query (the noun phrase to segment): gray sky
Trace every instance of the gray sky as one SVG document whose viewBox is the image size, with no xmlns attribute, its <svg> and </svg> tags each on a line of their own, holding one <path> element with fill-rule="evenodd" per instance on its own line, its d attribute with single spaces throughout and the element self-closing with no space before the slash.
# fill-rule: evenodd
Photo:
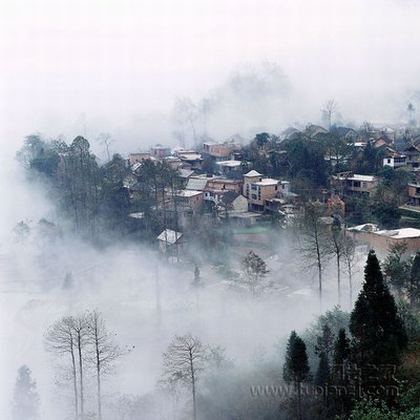
<svg viewBox="0 0 420 420">
<path fill-rule="evenodd" d="M 62 133 L 72 136 L 81 125 L 82 113 L 94 127 L 102 125 L 114 128 L 130 127 L 135 116 L 169 111 L 176 96 L 186 95 L 198 99 L 214 88 L 222 85 L 231 73 L 245 64 L 257 65 L 266 60 L 277 63 L 286 74 L 292 87 L 291 107 L 296 119 L 317 119 L 322 102 L 334 96 L 345 119 L 387 121 L 399 117 L 410 91 L 418 87 L 420 34 L 420 5 L 417 1 L 377 0 L 176 0 L 0 0 L 0 130 L 2 142 L 19 142 L 22 135 L 39 130 L 50 135 Z"/>
</svg>

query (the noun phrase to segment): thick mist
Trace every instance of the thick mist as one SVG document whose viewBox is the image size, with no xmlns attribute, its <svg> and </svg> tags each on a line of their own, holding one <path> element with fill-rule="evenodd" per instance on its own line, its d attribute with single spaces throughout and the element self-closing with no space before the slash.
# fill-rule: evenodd
<svg viewBox="0 0 420 420">
<path fill-rule="evenodd" d="M 121 142 L 120 149 L 139 149 L 151 143 L 169 143 L 174 129 L 170 119 L 176 97 L 190 97 L 195 104 L 208 97 L 220 106 L 208 126 L 208 135 L 226 138 L 236 133 L 246 134 L 255 127 L 265 127 L 277 132 L 290 123 L 319 122 L 321 105 L 330 98 L 336 98 L 343 120 L 359 124 L 365 120 L 383 123 L 406 121 L 406 103 L 420 87 L 417 78 L 420 64 L 417 55 L 419 40 L 417 18 L 420 6 L 418 2 L 401 0 L 345 1 L 322 0 L 312 1 L 223 1 L 178 1 L 159 0 L 138 2 L 130 0 L 74 1 L 37 0 L 27 3 L 5 1 L 1 2 L 0 47 L 0 113 L 2 143 L 17 144 L 26 133 L 38 131 L 54 137 L 64 134 L 69 140 L 82 133 L 92 140 L 105 130 Z M 281 85 L 264 66 L 264 62 L 272 63 L 280 69 L 286 79 Z M 243 76 L 239 86 L 233 82 L 238 74 Z M 255 90 L 262 83 L 270 92 Z"/>
<path fill-rule="evenodd" d="M 419 2 L 406 0 L 338 1 L 328 0 L 242 1 L 98 0 L 89 1 L 37 0 L 29 2 L 1 1 L 0 12 L 0 238 L 0 418 L 8 420 L 16 370 L 24 363 L 32 369 L 41 398 L 43 420 L 65 419 L 60 409 L 68 400 L 68 389 L 56 387 L 55 362 L 44 349 L 43 336 L 48 326 L 62 316 L 96 308 L 101 311 L 120 344 L 132 350 L 119 361 L 115 375 L 105 382 L 104 391 L 109 402 L 116 393 L 140 395 L 154 390 L 161 373 L 161 356 L 174 334 L 194 333 L 207 343 L 224 347 L 229 358 L 243 367 L 264 350 L 273 355 L 276 344 L 293 329 L 302 331 L 319 312 L 315 275 L 300 264 L 294 272 L 290 267 L 296 252 L 289 238 L 279 235 L 277 250 L 268 262 L 271 277 L 282 286 L 278 292 L 257 300 L 244 297 L 229 287 L 220 275 L 206 263 L 206 254 L 200 255 L 203 286 L 198 290 L 192 287 L 193 267 L 176 267 L 163 264 L 156 252 L 134 243 L 117 243 L 100 250 L 59 228 L 47 241 L 38 221 L 44 218 L 60 227 L 61 221 L 41 184 L 29 179 L 14 157 L 26 135 L 40 131 L 48 138 L 86 136 L 101 159 L 105 153 L 97 138 L 105 131 L 112 136 L 111 152 L 125 154 L 159 144 L 179 145 L 175 132 L 180 129 L 174 111 L 177 98 L 190 98 L 195 107 L 206 110 L 196 122 L 199 135 L 223 140 L 237 133 L 247 140 L 260 130 L 278 133 L 287 126 L 321 122 L 321 106 L 332 97 L 339 105 L 340 121 L 357 125 L 366 120 L 380 123 L 405 123 L 408 99 L 419 107 Z M 326 272 L 324 311 L 336 302 L 334 276 Z M 17 239 L 13 229 L 22 220 L 32 229 L 24 242 Z M 70 290 L 63 289 L 66 273 L 72 274 L 73 284 Z"/>
<path fill-rule="evenodd" d="M 7 218 L 3 219 L 0 270 L 1 327 L 0 332 L 1 363 L 4 368 L 1 380 L 1 400 L 0 411 L 3 419 L 8 419 L 16 371 L 24 363 L 30 367 L 37 382 L 42 404 L 41 418 L 46 420 L 64 418 L 70 397 L 70 388 L 56 385 L 61 381 L 56 369 L 61 364 L 45 351 L 44 334 L 48 327 L 62 316 L 81 313 L 95 308 L 102 312 L 110 330 L 115 332 L 118 343 L 130 350 L 117 364 L 115 375 L 104 381 L 105 403 L 115 402 L 117 394 L 140 395 L 154 391 L 162 370 L 162 354 L 175 334 L 181 335 L 190 332 L 209 344 L 225 348 L 227 357 L 243 370 L 252 362 L 266 356 L 276 357 L 276 345 L 284 339 L 292 328 L 302 330 L 311 323 L 319 312 L 319 307 L 314 273 L 302 267 L 291 238 L 281 233 L 277 236 L 274 254 L 266 258 L 270 272 L 269 276 L 277 283 L 277 291 L 256 299 L 238 292 L 212 267 L 206 263 L 206 253 L 196 254 L 200 264 L 202 287 L 193 287 L 194 267 L 188 264 L 168 265 L 153 251 L 138 244 L 117 242 L 104 249 L 98 249 L 63 231 L 47 231 L 37 222 L 44 217 L 60 226 L 61 221 L 48 199 L 42 186 L 26 178 L 21 168 L 12 163 L 2 179 L 2 190 L 5 197 L 6 209 L 13 203 L 19 202 L 19 209 L 14 212 L 9 208 Z M 326 272 L 324 310 L 333 306 L 336 301 L 335 282 L 332 266 L 330 275 Z M 23 219 L 31 229 L 29 235 L 22 240 L 13 231 L 14 224 Z M 71 272 L 71 286 L 65 286 L 65 276 Z M 232 258 L 232 266 L 237 267 L 240 261 Z M 88 402 L 95 397 L 88 394 Z M 343 295 L 348 294 L 344 286 Z"/>
</svg>

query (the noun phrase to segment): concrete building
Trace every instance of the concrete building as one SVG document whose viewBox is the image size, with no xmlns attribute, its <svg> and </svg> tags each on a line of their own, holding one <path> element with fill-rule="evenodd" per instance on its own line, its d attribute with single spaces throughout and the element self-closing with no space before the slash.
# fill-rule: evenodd
<svg viewBox="0 0 420 420">
<path fill-rule="evenodd" d="M 156 146 L 151 147 L 150 152 L 153 157 L 160 160 L 170 155 L 171 153 L 171 149 L 168 147 L 160 145 L 156 145 Z"/>
<path fill-rule="evenodd" d="M 407 158 L 406 155 L 398 153 L 399 152 L 389 150 L 383 160 L 383 166 L 389 166 L 395 169 L 406 165 Z"/>
<path fill-rule="evenodd" d="M 252 211 L 263 212 L 265 208 L 265 202 L 278 196 L 280 181 L 270 178 L 264 178 L 261 174 L 254 170 L 252 170 L 244 175 L 243 194 L 248 200 L 250 210 Z"/>
<path fill-rule="evenodd" d="M 408 186 L 409 205 L 416 206 L 420 206 L 420 183 L 409 183 Z"/>
<path fill-rule="evenodd" d="M 377 226 L 373 224 L 365 224 L 346 229 L 348 234 L 356 241 L 360 244 L 363 244 L 376 251 L 381 255 L 385 255 L 389 250 L 391 246 L 398 244 L 405 243 L 407 247 L 407 253 L 413 254 L 420 249 L 420 229 L 410 228 L 406 228 L 391 230 L 379 230 Z"/>
<path fill-rule="evenodd" d="M 240 150 L 241 146 L 237 144 L 233 143 L 224 143 L 208 142 L 204 142 L 203 145 L 203 153 L 207 154 L 217 161 L 229 160 L 233 152 Z"/>
<path fill-rule="evenodd" d="M 355 174 L 351 172 L 344 172 L 336 175 L 332 177 L 332 183 L 333 187 L 339 195 L 345 196 L 358 195 L 369 195 L 374 192 L 378 185 L 379 181 L 378 177 L 371 175 L 365 175 Z"/>
<path fill-rule="evenodd" d="M 403 151 L 406 156 L 406 163 L 409 168 L 414 170 L 420 168 L 420 148 L 414 145 L 411 145 Z"/>
<path fill-rule="evenodd" d="M 220 161 L 216 163 L 217 167 L 218 167 L 221 174 L 227 176 L 231 176 L 232 174 L 241 176 L 241 168 L 242 162 L 238 160 L 228 160 L 226 161 Z"/>
<path fill-rule="evenodd" d="M 204 194 L 202 191 L 190 190 L 181 190 L 176 193 L 175 198 L 179 206 L 185 208 L 190 209 L 194 213 L 200 209 L 203 204 Z"/>
</svg>

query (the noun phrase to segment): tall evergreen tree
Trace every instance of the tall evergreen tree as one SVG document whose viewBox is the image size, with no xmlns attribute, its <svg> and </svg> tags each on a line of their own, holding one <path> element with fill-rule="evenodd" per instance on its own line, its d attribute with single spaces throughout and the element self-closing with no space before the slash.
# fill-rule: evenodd
<svg viewBox="0 0 420 420">
<path fill-rule="evenodd" d="M 285 363 L 283 370 L 283 376 L 285 381 L 289 383 L 293 383 L 297 392 L 298 397 L 297 404 L 297 414 L 299 419 L 302 419 L 301 398 L 301 383 L 310 378 L 310 374 L 306 346 L 303 340 L 297 335 L 295 331 L 292 331 L 288 340 Z"/>
<path fill-rule="evenodd" d="M 317 371 L 315 377 L 315 384 L 320 386 L 324 386 L 328 383 L 330 375 L 330 364 L 328 358 L 328 357 L 325 352 L 320 352 L 319 355 L 319 362 Z"/>
<path fill-rule="evenodd" d="M 19 368 L 14 393 L 12 407 L 12 416 L 13 420 L 35 420 L 39 418 L 38 408 L 39 404 L 39 399 L 36 386 L 36 382 L 31 378 L 31 371 L 25 364 Z"/>
<path fill-rule="evenodd" d="M 365 280 L 350 319 L 350 331 L 353 337 L 353 350 L 355 360 L 360 364 L 377 364 L 398 363 L 401 352 L 407 345 L 407 336 L 402 322 L 397 313 L 397 308 L 393 297 L 384 281 L 378 260 L 373 249 L 368 256 L 365 268 Z"/>
<path fill-rule="evenodd" d="M 341 328 L 339 331 L 338 336 L 335 342 L 334 349 L 334 355 L 333 359 L 335 365 L 342 365 L 348 358 L 350 354 L 350 341 L 347 337 L 345 329 Z"/>
<path fill-rule="evenodd" d="M 322 335 L 317 337 L 317 343 L 315 347 L 315 351 L 320 357 L 323 352 L 329 363 L 331 362 L 333 354 L 334 346 L 334 334 L 328 324 L 324 324 L 322 327 Z"/>
<path fill-rule="evenodd" d="M 334 345 L 334 351 L 333 362 L 334 362 L 332 374 L 332 381 L 335 391 L 332 396 L 332 410 L 337 414 L 342 415 L 350 410 L 351 404 L 351 399 L 347 391 L 348 382 L 346 372 L 346 367 L 350 354 L 350 341 L 344 328 L 340 328 L 337 338 Z"/>
</svg>

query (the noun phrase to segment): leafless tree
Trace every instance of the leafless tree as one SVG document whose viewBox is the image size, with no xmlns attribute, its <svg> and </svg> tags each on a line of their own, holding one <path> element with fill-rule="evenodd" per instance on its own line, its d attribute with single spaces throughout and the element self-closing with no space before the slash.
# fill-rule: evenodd
<svg viewBox="0 0 420 420">
<path fill-rule="evenodd" d="M 47 351 L 49 351 L 58 355 L 62 355 L 66 354 L 69 355 L 71 364 L 71 377 L 73 385 L 74 401 L 74 406 L 75 410 L 74 417 L 77 420 L 79 415 L 79 403 L 77 377 L 76 356 L 76 335 L 74 329 L 74 317 L 64 317 L 52 325 L 48 330 L 45 336 L 45 343 Z"/>
<path fill-rule="evenodd" d="M 113 336 L 107 329 L 102 314 L 95 310 L 87 314 L 86 318 L 87 328 L 87 341 L 93 350 L 89 354 L 88 359 L 94 364 L 95 368 L 97 387 L 97 397 L 98 419 L 102 420 L 102 405 L 101 380 L 103 375 L 110 372 L 110 370 L 114 362 L 123 354 L 118 345 L 114 343 Z"/>
<path fill-rule="evenodd" d="M 197 404 L 196 395 L 197 383 L 201 374 L 205 369 L 208 361 L 209 353 L 208 347 L 202 344 L 200 340 L 190 334 L 182 336 L 175 336 L 167 350 L 163 355 L 163 364 L 164 368 L 163 377 L 163 381 L 169 385 L 180 383 L 191 387 L 192 402 L 193 408 L 193 420 L 197 420 Z"/>
<path fill-rule="evenodd" d="M 328 124 L 328 129 L 331 130 L 333 117 L 336 113 L 338 109 L 337 102 L 333 99 L 329 99 L 324 105 L 323 110 L 322 108 L 322 113 Z"/>
<path fill-rule="evenodd" d="M 100 133 L 98 137 L 98 142 L 103 146 L 104 146 L 106 154 L 108 161 L 112 160 L 111 159 L 110 150 L 110 146 L 113 142 L 111 135 L 108 133 L 103 133 Z"/>
<path fill-rule="evenodd" d="M 72 328 L 75 339 L 75 344 L 77 352 L 78 357 L 79 373 L 79 380 L 80 402 L 80 419 L 83 420 L 85 419 L 85 413 L 84 406 L 85 402 L 84 383 L 84 361 L 85 357 L 84 353 L 88 338 L 88 327 L 87 318 L 85 314 L 83 314 L 76 317 L 72 317 Z"/>
<path fill-rule="evenodd" d="M 322 309 L 322 293 L 323 289 L 322 278 L 324 266 L 324 263 L 328 255 L 327 238 L 325 225 L 322 220 L 324 207 L 321 203 L 315 202 L 311 202 L 306 205 L 303 218 L 298 222 L 300 223 L 299 230 L 300 232 L 299 251 L 302 255 L 308 264 L 308 267 L 315 267 L 318 274 L 318 284 L 320 307 Z"/>
<path fill-rule="evenodd" d="M 183 127 L 186 125 L 190 128 L 193 141 L 196 146 L 197 144 L 197 137 L 196 122 L 198 114 L 197 107 L 190 98 L 186 97 L 176 99 L 173 113 L 175 121 Z"/>
<path fill-rule="evenodd" d="M 344 236 L 341 227 L 338 223 L 334 223 L 331 228 L 330 234 L 328 236 L 328 244 L 327 242 L 328 251 L 336 258 L 337 278 L 338 305 L 341 306 L 341 260 L 344 255 L 345 251 Z"/>
<path fill-rule="evenodd" d="M 353 305 L 353 275 L 355 263 L 355 244 L 352 238 L 345 234 L 343 242 L 343 255 L 346 266 L 349 283 L 349 299 L 350 309 Z"/>
</svg>

